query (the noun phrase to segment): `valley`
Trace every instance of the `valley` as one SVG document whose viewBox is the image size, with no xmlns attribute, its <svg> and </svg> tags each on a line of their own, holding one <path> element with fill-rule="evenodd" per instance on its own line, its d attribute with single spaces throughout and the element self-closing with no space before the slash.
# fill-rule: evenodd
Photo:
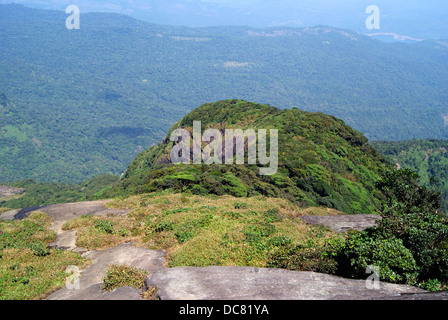
<svg viewBox="0 0 448 320">
<path fill-rule="evenodd" d="M 399 140 L 435 138 L 444 139 L 448 137 L 448 129 L 442 115 L 446 113 L 448 48 L 431 39 L 414 44 L 385 43 L 352 31 L 328 27 L 295 28 L 291 27 L 254 28 L 250 27 L 209 27 L 199 28 L 159 25 L 136 20 L 127 16 L 108 13 L 83 13 L 82 28 L 69 30 L 65 26 L 66 12 L 33 9 L 18 5 L 0 5 L 0 46 L 8 49 L 0 52 L 0 77 L 2 137 L 0 182 L 10 182 L 25 179 L 33 179 L 38 182 L 76 183 L 104 174 L 121 175 L 138 152 L 158 143 L 172 124 L 203 103 L 225 99 L 241 99 L 288 109 L 295 107 L 301 110 L 327 113 L 338 117 L 371 140 Z M 191 41 L 200 38 L 208 41 Z"/>
<path fill-rule="evenodd" d="M 291 24 L 278 21 L 271 26 L 231 24 L 224 26 L 195 26 L 155 24 L 119 8 L 143 4 L 118 0 L 113 12 L 81 12 L 80 28 L 66 26 L 67 14 L 53 1 L 45 6 L 33 0 L 26 1 L 35 7 L 0 3 L 0 211 L 0 300 L 177 300 L 181 299 L 404 300 L 448 299 L 445 293 L 448 282 L 448 119 L 448 49 L 438 30 L 410 26 L 388 14 L 381 18 L 387 28 L 367 34 L 362 30 L 342 28 L 359 4 L 351 3 L 334 26 L 308 25 L 322 10 L 309 10 L 309 20 Z M 183 8 L 195 8 L 210 18 L 215 7 L 231 13 L 236 3 L 202 3 Z M 151 2 L 162 16 L 167 8 L 155 0 Z M 382 11 L 396 12 L 398 6 L 382 4 Z M 170 10 L 177 10 L 187 3 L 180 0 Z M 380 41 L 390 35 L 403 41 Z M 239 10 L 234 22 L 248 13 Z M 147 6 L 140 16 L 151 16 Z M 287 12 L 286 2 L 279 12 Z"/>
</svg>

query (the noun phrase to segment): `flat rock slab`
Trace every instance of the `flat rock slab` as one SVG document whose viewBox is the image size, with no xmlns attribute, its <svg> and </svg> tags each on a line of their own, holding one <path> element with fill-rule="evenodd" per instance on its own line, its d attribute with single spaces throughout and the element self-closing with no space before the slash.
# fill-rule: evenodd
<svg viewBox="0 0 448 320">
<path fill-rule="evenodd" d="M 49 205 L 36 210 L 36 211 L 40 211 L 45 213 L 52 217 L 56 221 L 68 221 L 75 218 L 79 217 L 83 215 L 105 215 L 109 214 L 120 215 L 125 215 L 131 210 L 119 209 L 109 209 L 104 206 L 108 200 L 103 200 L 99 201 L 86 201 L 82 202 L 68 203 Z"/>
<path fill-rule="evenodd" d="M 106 274 L 107 268 L 111 265 L 126 265 L 147 271 L 151 273 L 163 268 L 165 253 L 163 250 L 151 250 L 144 248 L 133 247 L 129 242 L 110 249 L 87 252 L 82 256 L 91 260 L 91 265 L 81 272 L 79 284 L 79 289 L 74 289 L 64 288 L 59 290 L 47 297 L 48 300 L 91 300 L 106 299 L 111 296 L 101 291 L 101 286 L 102 280 Z M 122 289 L 120 294 L 123 298 L 123 292 L 128 290 Z M 132 292 L 132 297 L 136 296 Z M 118 297 L 116 293 L 113 297 Z"/>
<path fill-rule="evenodd" d="M 304 216 L 298 217 L 301 219 L 310 224 L 326 226 L 332 229 L 337 232 L 342 233 L 346 232 L 351 229 L 360 231 L 366 229 L 366 228 L 375 226 L 376 222 L 382 217 L 378 215 L 371 215 L 357 214 L 355 215 L 332 215 L 334 216 L 326 215 L 314 215 Z"/>
<path fill-rule="evenodd" d="M 427 291 L 411 286 L 397 285 L 380 282 L 380 289 L 367 289 L 365 280 L 359 280 L 345 279 L 340 277 L 312 272 L 294 271 L 279 269 L 244 267 L 177 267 L 157 271 L 147 278 L 147 286 L 157 286 L 160 300 L 365 300 L 389 298 L 400 298 L 403 293 L 422 293 Z"/>
<path fill-rule="evenodd" d="M 16 210 L 5 211 L 7 212 L 0 213 L 0 220 L 9 221 L 10 221 L 14 220 L 16 215 L 20 212 L 20 209 L 14 209 Z"/>
<path fill-rule="evenodd" d="M 8 211 L 0 214 L 0 219 L 5 220 L 18 220 L 26 218 L 33 212 L 38 211 L 46 213 L 53 218 L 55 222 L 60 221 L 67 221 L 85 215 L 106 215 L 110 214 L 117 215 L 125 215 L 130 212 L 130 210 L 124 209 L 111 209 L 104 206 L 106 202 L 111 200 L 101 200 L 99 201 L 90 201 L 67 203 L 48 205 L 37 207 L 20 209 Z"/>
</svg>

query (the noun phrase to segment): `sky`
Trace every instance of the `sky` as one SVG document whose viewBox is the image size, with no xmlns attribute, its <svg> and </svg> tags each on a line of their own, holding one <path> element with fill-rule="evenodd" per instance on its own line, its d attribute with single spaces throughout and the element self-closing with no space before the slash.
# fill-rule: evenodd
<svg viewBox="0 0 448 320">
<path fill-rule="evenodd" d="M 95 0 L 0 0 L 0 3 L 19 3 L 36 8 L 64 10 L 69 5 L 73 4 L 78 6 L 81 12 L 115 12 L 129 15 L 139 19 L 154 23 L 172 25 L 181 25 L 193 27 L 239 25 L 255 27 L 276 27 L 280 26 L 307 27 L 322 25 L 348 29 L 364 33 L 393 33 L 418 38 L 437 38 L 448 39 L 448 0 L 290 0 Z M 380 22 L 380 29 L 370 30 L 366 29 L 366 21 L 369 17 L 365 9 L 370 5 L 376 5 L 380 12 L 379 18 Z"/>
</svg>

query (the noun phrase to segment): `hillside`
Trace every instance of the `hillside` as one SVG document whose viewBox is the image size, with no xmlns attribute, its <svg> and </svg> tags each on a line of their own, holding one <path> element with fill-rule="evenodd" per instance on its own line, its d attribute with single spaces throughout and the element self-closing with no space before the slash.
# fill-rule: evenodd
<svg viewBox="0 0 448 320">
<path fill-rule="evenodd" d="M 385 161 L 370 145 L 365 137 L 345 124 L 342 120 L 320 113 L 311 113 L 296 109 L 282 110 L 268 105 L 264 105 L 238 100 L 225 100 L 200 106 L 176 123 L 169 131 L 165 139 L 160 143 L 139 154 L 126 171 L 117 186 L 102 196 L 126 195 L 158 191 L 167 189 L 201 195 L 213 194 L 218 195 L 228 194 L 239 197 L 262 195 L 270 197 L 282 197 L 303 206 L 325 206 L 349 213 L 372 213 L 377 212 L 380 194 L 375 191 L 374 183 L 386 167 Z M 272 175 L 260 175 L 258 165 L 248 165 L 246 145 L 246 159 L 244 164 L 215 164 L 211 165 L 183 164 L 172 164 L 170 158 L 170 152 L 174 142 L 170 141 L 171 132 L 178 128 L 186 128 L 191 134 L 193 121 L 201 121 L 203 130 L 214 128 L 222 131 L 226 129 L 278 129 L 278 171 Z M 208 145 L 203 143 L 203 152 Z"/>
<path fill-rule="evenodd" d="M 397 140 L 416 138 L 446 138 L 448 134 L 445 117 L 448 85 L 447 47 L 435 41 L 425 41 L 415 44 L 384 43 L 354 32 L 329 27 L 295 28 L 284 27 L 261 29 L 245 27 L 186 28 L 150 24 L 122 15 L 107 13 L 87 13 L 82 15 L 82 25 L 80 30 L 66 30 L 64 12 L 32 9 L 17 5 L 0 5 L 0 67 L 0 91 L 4 93 L 13 109 L 13 124 L 1 114 L 2 144 L 0 182 L 29 178 L 44 181 L 76 183 L 101 174 L 120 175 L 139 152 L 160 141 L 171 126 L 195 107 L 206 102 L 232 98 L 334 115 L 372 140 L 380 139 Z"/>
<path fill-rule="evenodd" d="M 448 140 L 432 140 L 416 140 L 392 142 L 390 141 L 378 141 L 372 142 L 372 145 L 383 155 L 391 159 L 398 168 L 409 169 L 413 170 L 419 174 L 421 181 L 425 186 L 432 187 L 439 191 L 442 196 L 442 203 L 441 208 L 444 212 L 448 212 L 448 147 Z"/>
</svg>

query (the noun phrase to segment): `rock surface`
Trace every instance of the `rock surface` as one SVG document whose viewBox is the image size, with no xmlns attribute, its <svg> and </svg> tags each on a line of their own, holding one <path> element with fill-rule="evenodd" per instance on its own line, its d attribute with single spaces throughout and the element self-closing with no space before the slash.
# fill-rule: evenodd
<svg viewBox="0 0 448 320">
<path fill-rule="evenodd" d="M 8 211 L 1 213 L 0 214 L 0 220 L 10 221 L 15 219 L 15 217 L 20 211 L 20 209 L 16 209 Z"/>
<path fill-rule="evenodd" d="M 108 266 L 113 265 L 126 265 L 147 271 L 151 273 L 163 268 L 165 252 L 161 250 L 151 250 L 144 248 L 139 248 L 132 246 L 129 242 L 113 248 L 99 251 L 92 251 L 82 254 L 82 256 L 91 260 L 91 265 L 81 272 L 79 280 L 79 289 L 71 289 L 66 287 L 59 290 L 47 297 L 48 300 L 87 300 L 110 299 L 120 297 L 123 299 L 125 295 L 124 292 L 131 292 L 131 296 L 126 299 L 140 298 L 140 296 L 134 294 L 139 290 L 120 290 L 121 294 L 103 293 L 101 289 L 102 280 L 106 273 Z"/>
<path fill-rule="evenodd" d="M 76 231 L 62 231 L 61 226 L 67 221 L 85 214 L 104 215 L 113 214 L 126 215 L 130 210 L 107 209 L 104 205 L 107 201 L 89 201 L 85 202 L 50 205 L 36 209 L 50 215 L 54 220 L 50 228 L 57 232 L 57 239 L 51 246 L 77 252 L 91 261 L 91 265 L 81 272 L 79 289 L 62 288 L 48 296 L 48 300 L 141 300 L 140 291 L 134 288 L 124 287 L 106 293 L 101 290 L 101 283 L 109 265 L 127 265 L 146 270 L 152 274 L 146 280 L 146 286 L 158 286 L 158 295 L 163 300 L 256 300 L 260 299 L 267 300 L 351 300 L 379 299 L 384 300 L 448 300 L 448 293 L 427 293 L 423 290 L 414 287 L 381 283 L 378 290 L 367 289 L 365 280 L 352 280 L 318 273 L 247 267 L 214 267 L 196 268 L 190 267 L 164 268 L 165 254 L 164 250 L 152 250 L 135 247 L 128 243 L 110 249 L 98 251 L 90 251 L 76 246 Z M 355 215 L 351 216 L 306 216 L 300 217 L 309 223 L 325 225 L 338 232 L 344 232 L 350 229 L 360 230 L 373 225 L 381 217 L 369 215 Z M 0 219 L 10 220 L 17 219 L 17 214 L 22 210 L 14 210 L 0 214 Z M 21 218 L 28 216 L 33 210 L 22 211 Z"/>
<path fill-rule="evenodd" d="M 102 200 L 100 201 L 88 201 L 82 202 L 68 203 L 49 205 L 38 209 L 38 210 L 47 214 L 53 218 L 55 222 L 60 221 L 67 221 L 79 217 L 83 215 L 105 215 L 109 214 L 120 215 L 126 215 L 130 210 L 116 209 L 109 209 L 104 206 L 107 200 Z"/>
<path fill-rule="evenodd" d="M 377 215 L 371 215 L 357 214 L 355 215 L 334 215 L 330 216 L 322 215 L 318 215 L 300 216 L 299 218 L 310 224 L 326 226 L 332 229 L 337 232 L 342 233 L 346 232 L 351 229 L 360 231 L 366 229 L 366 228 L 375 226 L 377 220 L 381 219 L 381 217 Z"/>
<path fill-rule="evenodd" d="M 391 284 L 380 282 L 380 289 L 368 289 L 365 280 L 353 280 L 319 273 L 298 271 L 290 271 L 282 269 L 257 268 L 249 267 L 177 267 L 157 271 L 147 279 L 147 286 L 157 286 L 161 300 L 359 300 L 382 299 L 386 297 L 399 299 L 402 294 L 421 293 L 426 291 L 415 287 Z"/>
</svg>

